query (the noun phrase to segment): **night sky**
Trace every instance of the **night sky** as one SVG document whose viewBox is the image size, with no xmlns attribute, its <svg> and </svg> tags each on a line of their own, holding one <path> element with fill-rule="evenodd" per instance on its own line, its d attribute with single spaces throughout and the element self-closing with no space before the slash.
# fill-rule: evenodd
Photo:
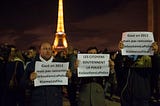
<svg viewBox="0 0 160 106">
<path fill-rule="evenodd" d="M 86 50 L 90 46 L 96 46 L 100 49 L 109 48 L 107 49 L 112 50 L 117 49 L 118 42 L 121 40 L 121 36 L 123 32 L 130 31 L 147 31 L 147 0 L 63 0 L 64 7 L 64 22 L 65 32 L 67 36 L 68 41 L 72 46 L 81 50 Z M 53 43 L 55 31 L 57 26 L 58 4 L 58 0 L 1 0 L 0 7 L 0 43 L 7 43 L 16 45 L 19 49 L 26 49 L 30 46 L 38 46 L 41 42 L 46 41 Z"/>
</svg>

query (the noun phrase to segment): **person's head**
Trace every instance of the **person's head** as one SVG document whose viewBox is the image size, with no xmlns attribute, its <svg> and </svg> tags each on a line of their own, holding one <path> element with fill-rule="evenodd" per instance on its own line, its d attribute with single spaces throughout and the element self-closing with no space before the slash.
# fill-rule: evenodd
<svg viewBox="0 0 160 106">
<path fill-rule="evenodd" d="M 97 54 L 98 53 L 98 49 L 95 47 L 90 47 L 87 49 L 87 53 L 90 54 Z"/>
<path fill-rule="evenodd" d="M 67 54 L 72 54 L 74 49 L 73 48 L 71 45 L 69 45 L 66 50 Z"/>
<path fill-rule="evenodd" d="M 9 54 L 8 61 L 14 61 L 15 55 L 17 49 L 14 45 L 10 45 L 9 48 Z"/>
<path fill-rule="evenodd" d="M 16 47 L 14 45 L 10 45 L 10 55 L 14 56 L 16 51 Z"/>
<path fill-rule="evenodd" d="M 60 51 L 55 55 L 58 57 L 64 57 L 65 55 L 64 51 Z"/>
<path fill-rule="evenodd" d="M 17 58 L 23 61 L 25 61 L 23 55 L 22 56 L 22 51 L 21 51 L 17 49 L 15 53 L 15 58 Z"/>
<path fill-rule="evenodd" d="M 76 56 L 78 54 L 79 50 L 75 48 L 74 48 L 73 52 Z"/>
<path fill-rule="evenodd" d="M 51 58 L 53 51 L 52 53 L 52 48 L 50 43 L 46 42 L 45 42 L 41 44 L 40 47 L 39 52 L 42 58 L 46 60 L 49 60 Z"/>
<path fill-rule="evenodd" d="M 35 58 L 37 53 L 36 48 L 36 47 L 31 46 L 30 48 L 29 46 L 28 53 L 27 57 L 30 58 Z"/>
<path fill-rule="evenodd" d="M 105 48 L 102 53 L 104 54 L 108 54 L 109 52 L 107 48 Z"/>
</svg>

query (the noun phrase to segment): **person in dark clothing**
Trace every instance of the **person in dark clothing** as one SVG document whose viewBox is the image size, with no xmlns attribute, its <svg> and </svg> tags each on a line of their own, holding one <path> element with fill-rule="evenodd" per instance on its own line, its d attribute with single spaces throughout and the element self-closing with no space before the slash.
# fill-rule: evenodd
<svg viewBox="0 0 160 106">
<path fill-rule="evenodd" d="M 105 79 L 101 76 L 90 76 L 88 77 L 78 77 L 79 83 L 80 88 L 79 89 L 78 106 L 104 106 L 106 105 L 105 101 L 104 90 L 102 86 L 103 82 L 103 79 Z M 98 49 L 95 47 L 90 47 L 87 49 L 87 53 L 90 54 L 98 54 Z M 114 62 L 113 61 L 109 61 L 110 65 L 109 63 L 110 70 L 112 70 L 114 66 Z M 78 67 L 78 61 L 76 61 L 75 67 Z"/>
<path fill-rule="evenodd" d="M 71 70 L 72 74 L 72 76 L 69 80 L 69 82 L 67 88 L 68 96 L 70 103 L 71 106 L 77 106 L 77 100 L 76 96 L 77 88 L 77 75 L 76 70 L 74 66 L 74 64 L 77 59 L 76 55 L 74 54 L 74 50 L 72 46 L 69 46 L 66 51 L 67 53 L 67 58 L 66 58 L 69 63 L 69 69 Z"/>
<path fill-rule="evenodd" d="M 6 100 L 5 96 L 6 90 L 5 92 L 6 88 L 6 84 L 5 86 L 6 79 L 5 74 L 6 76 L 5 71 L 6 63 L 7 63 L 10 50 L 10 48 L 8 48 L 8 44 L 1 44 L 0 47 L 0 91 L 1 89 L 0 93 L 1 91 L 0 95 L 1 93 L 0 98 L 0 106 L 5 106 L 5 98 Z"/>
<path fill-rule="evenodd" d="M 0 93 L 1 91 L 0 100 L 0 105 L 3 106 L 4 106 L 4 102 L 5 98 L 4 97 L 5 83 L 5 76 L 4 78 L 5 74 L 5 71 L 4 73 L 5 67 L 5 62 L 3 56 L 0 56 L 0 91 L 1 89 Z"/>
<path fill-rule="evenodd" d="M 30 62 L 31 62 L 35 60 L 37 55 L 38 55 L 37 52 L 37 51 L 36 47 L 32 46 L 30 46 L 27 51 L 25 55 L 24 54 L 25 60 L 25 70 L 27 66 Z M 27 88 L 25 88 L 25 104 L 26 106 L 30 106 L 31 93 L 31 89 Z"/>
<path fill-rule="evenodd" d="M 55 56 L 55 61 L 62 62 L 67 62 L 65 51 L 61 50 L 60 52 L 59 50 Z M 63 85 L 62 88 L 62 92 L 64 97 L 68 97 L 66 85 Z M 67 84 L 67 86 L 68 86 L 68 85 Z"/>
<path fill-rule="evenodd" d="M 109 82 L 110 84 L 110 88 L 109 91 L 110 89 L 110 94 L 109 99 L 112 100 L 113 100 L 113 95 L 116 95 L 117 92 L 116 91 L 117 82 L 115 69 L 114 67 L 112 71 L 111 69 L 110 72 L 108 80 L 107 79 L 106 84 L 107 86 Z M 115 62 L 115 58 L 117 54 L 116 52 L 111 52 L 110 54 L 110 58 L 115 64 L 114 60 Z M 108 88 L 106 85 L 106 87 L 105 90 L 106 88 L 105 92 L 107 92 Z"/>
<path fill-rule="evenodd" d="M 133 55 L 134 56 L 126 55 L 128 56 L 123 56 L 126 58 L 122 61 L 123 65 L 123 70 L 127 73 L 126 75 L 128 76 L 124 76 L 126 80 L 122 88 L 120 97 L 121 99 L 121 105 L 124 106 L 149 106 L 149 100 L 151 92 L 150 91 L 150 82 L 151 68 L 152 66 L 151 61 L 151 57 L 146 55 L 139 56 Z M 119 48 L 122 49 L 123 47 L 123 42 L 120 42 Z"/>
<path fill-rule="evenodd" d="M 25 72 L 23 82 L 22 84 L 26 87 L 30 87 L 31 91 L 31 106 L 62 106 L 63 103 L 62 98 L 62 89 L 60 85 L 37 86 L 36 88 L 34 85 L 34 81 L 37 77 L 37 73 L 33 70 L 35 70 L 35 62 L 38 61 L 49 63 L 51 62 L 55 62 L 54 58 L 53 57 L 51 44 L 47 42 L 45 42 L 41 44 L 39 52 L 39 57 L 30 63 L 28 65 Z M 69 69 L 66 74 L 70 79 L 71 76 L 71 72 L 70 74 Z"/>
<path fill-rule="evenodd" d="M 21 86 L 20 82 L 23 76 L 24 72 L 24 61 L 22 56 L 21 51 L 14 48 L 11 48 L 11 50 L 10 54 L 9 59 L 6 63 L 5 70 L 5 80 L 6 78 L 5 87 L 6 85 L 5 94 L 5 106 L 15 106 L 19 105 L 20 106 L 24 106 L 24 90 Z"/>
<path fill-rule="evenodd" d="M 127 71 L 125 71 L 127 68 L 127 63 L 124 61 L 127 61 L 127 57 L 126 56 L 122 56 L 120 52 L 117 53 L 114 63 L 115 61 L 115 68 L 117 83 L 117 95 L 120 96 L 122 90 L 126 82 L 127 78 L 126 75 L 127 77 Z"/>
<path fill-rule="evenodd" d="M 151 82 L 151 99 L 156 102 L 156 101 L 159 102 L 160 102 L 160 54 L 158 50 L 158 46 L 157 42 L 155 42 L 151 45 L 153 46 L 153 50 L 155 51 L 153 56 L 152 57 L 152 67 Z"/>
<path fill-rule="evenodd" d="M 66 57 L 64 53 L 64 51 L 58 51 L 58 52 L 55 56 L 55 60 L 61 62 L 66 62 L 67 61 Z"/>
</svg>

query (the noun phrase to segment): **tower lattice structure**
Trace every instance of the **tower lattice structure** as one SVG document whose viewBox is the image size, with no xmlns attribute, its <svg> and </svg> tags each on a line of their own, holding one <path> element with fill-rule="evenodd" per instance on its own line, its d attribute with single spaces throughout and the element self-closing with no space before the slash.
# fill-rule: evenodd
<svg viewBox="0 0 160 106">
<path fill-rule="evenodd" d="M 53 49 L 56 50 L 62 50 L 66 48 L 67 48 L 68 44 L 67 43 L 66 34 L 64 30 L 64 25 L 63 10 L 63 0 L 59 0 L 58 9 L 58 16 L 57 29 L 55 34 L 55 38 L 53 44 Z"/>
</svg>

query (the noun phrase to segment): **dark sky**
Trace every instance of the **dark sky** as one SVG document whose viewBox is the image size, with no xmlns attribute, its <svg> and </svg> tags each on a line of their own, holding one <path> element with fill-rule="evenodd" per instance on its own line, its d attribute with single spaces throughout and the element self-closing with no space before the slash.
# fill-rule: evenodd
<svg viewBox="0 0 160 106">
<path fill-rule="evenodd" d="M 78 48 L 82 50 L 86 50 L 89 46 L 96 46 L 100 49 L 108 48 L 110 50 L 117 49 L 118 41 L 121 40 L 121 36 L 122 32 L 129 31 L 147 31 L 147 0 L 64 0 L 64 20 L 65 32 L 67 36 L 68 42 L 76 48 Z M 25 49 L 32 45 L 36 46 L 40 44 L 41 42 L 46 41 L 53 42 L 54 36 L 56 29 L 57 25 L 58 5 L 58 0 L 1 0 L 0 7 L 0 43 L 8 42 L 7 43 L 16 45 L 19 49 Z"/>
</svg>

